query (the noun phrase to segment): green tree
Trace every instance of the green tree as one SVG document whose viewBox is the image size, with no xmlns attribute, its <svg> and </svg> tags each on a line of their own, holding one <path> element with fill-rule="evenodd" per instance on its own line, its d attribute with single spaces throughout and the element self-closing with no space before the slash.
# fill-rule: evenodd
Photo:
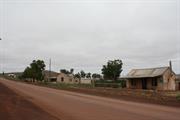
<svg viewBox="0 0 180 120">
<path fill-rule="evenodd" d="M 74 73 L 74 69 L 72 67 L 70 70 L 70 74 L 73 74 Z"/>
<path fill-rule="evenodd" d="M 30 78 L 34 80 L 32 81 L 37 80 L 43 80 L 44 78 L 44 76 L 42 72 L 45 70 L 45 64 L 43 60 L 33 60 L 29 67 L 26 68 L 23 73 L 22 77 L 25 78 Z"/>
<path fill-rule="evenodd" d="M 23 73 L 22 76 L 22 78 L 32 78 L 33 74 L 32 76 L 32 71 L 30 67 L 26 67 L 26 68 Z"/>
<path fill-rule="evenodd" d="M 80 72 L 81 78 L 85 78 L 86 77 L 86 73 L 82 70 Z"/>
<path fill-rule="evenodd" d="M 70 74 L 70 72 L 69 71 L 65 69 L 61 69 L 60 72 L 66 74 Z"/>
<path fill-rule="evenodd" d="M 81 79 L 81 75 L 78 71 L 78 73 L 74 75 L 74 79 L 75 78 Z"/>
<path fill-rule="evenodd" d="M 101 75 L 96 73 L 93 73 L 92 76 L 93 79 L 100 78 L 101 78 Z"/>
<path fill-rule="evenodd" d="M 86 76 L 86 78 L 91 78 L 91 73 L 87 73 Z"/>
<path fill-rule="evenodd" d="M 117 80 L 117 79 L 120 75 L 122 71 L 122 64 L 123 66 L 122 60 L 118 60 L 120 59 L 116 60 L 109 60 L 107 63 L 107 65 L 103 65 L 102 72 L 104 79 L 106 79 Z"/>
</svg>

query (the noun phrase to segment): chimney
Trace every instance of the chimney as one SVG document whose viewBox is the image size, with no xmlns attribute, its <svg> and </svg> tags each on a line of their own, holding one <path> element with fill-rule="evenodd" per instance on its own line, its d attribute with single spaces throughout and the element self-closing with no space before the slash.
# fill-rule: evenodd
<svg viewBox="0 0 180 120">
<path fill-rule="evenodd" d="M 169 64 L 169 66 L 172 73 L 172 63 L 170 59 Z"/>
</svg>

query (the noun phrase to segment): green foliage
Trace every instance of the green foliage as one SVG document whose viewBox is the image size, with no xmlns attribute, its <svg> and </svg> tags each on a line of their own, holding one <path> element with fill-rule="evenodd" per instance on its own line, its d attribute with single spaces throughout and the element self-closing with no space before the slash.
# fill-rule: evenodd
<svg viewBox="0 0 180 120">
<path fill-rule="evenodd" d="M 176 98 L 179 102 L 180 100 L 180 94 L 177 94 Z"/>
<path fill-rule="evenodd" d="M 56 84 L 49 82 L 43 83 L 45 82 L 40 82 L 35 84 L 43 86 L 45 86 L 58 89 L 64 89 L 77 88 L 92 88 L 92 85 L 90 84 L 74 84 L 60 83 L 56 83 Z"/>
<path fill-rule="evenodd" d="M 82 70 L 80 72 L 81 78 L 85 78 L 86 77 L 86 73 Z"/>
<path fill-rule="evenodd" d="M 91 78 L 91 73 L 87 73 L 86 76 L 86 78 Z"/>
<path fill-rule="evenodd" d="M 79 73 L 78 73 L 74 75 L 74 77 L 80 79 L 81 78 L 81 74 Z"/>
<path fill-rule="evenodd" d="M 66 88 L 92 88 L 92 85 L 88 84 L 72 84 L 62 83 L 53 84 L 58 87 L 57 88 L 61 89 Z"/>
<path fill-rule="evenodd" d="M 103 65 L 102 72 L 104 79 L 117 80 L 117 79 L 120 75 L 122 71 L 122 64 L 123 66 L 122 60 L 115 60 L 111 61 L 113 60 L 109 60 L 107 64 L 108 65 Z"/>
<path fill-rule="evenodd" d="M 65 69 L 61 69 L 60 72 L 66 74 L 70 74 L 70 72 L 69 71 Z"/>
<path fill-rule="evenodd" d="M 101 83 L 97 83 L 96 82 L 95 87 L 107 87 L 116 88 L 120 88 L 121 86 L 121 84 L 111 83 L 103 83 L 99 84 Z"/>
<path fill-rule="evenodd" d="M 70 70 L 71 75 L 72 74 L 74 73 L 74 69 L 72 67 Z"/>
<path fill-rule="evenodd" d="M 99 78 L 100 80 L 101 76 L 102 75 L 95 73 L 93 73 L 92 76 L 93 79 Z"/>
<path fill-rule="evenodd" d="M 126 86 L 126 81 L 122 80 L 115 80 L 117 81 L 111 80 L 98 80 L 96 81 L 95 82 L 95 86 L 98 87 L 106 87 L 119 88 L 125 88 Z"/>
<path fill-rule="evenodd" d="M 29 78 L 35 80 L 43 80 L 44 78 L 44 76 L 42 72 L 43 71 L 45 70 L 45 65 L 43 60 L 33 60 L 31 64 L 30 63 L 30 67 L 27 67 L 24 71 L 22 77 L 23 78 Z"/>
<path fill-rule="evenodd" d="M 32 68 L 28 67 L 24 70 L 22 77 L 25 78 L 32 78 L 33 75 Z"/>
<path fill-rule="evenodd" d="M 124 80 L 121 81 L 121 86 L 122 88 L 126 88 L 126 81 Z"/>
<path fill-rule="evenodd" d="M 75 69 L 71 68 L 70 71 L 65 69 L 61 69 L 60 72 L 66 74 L 73 74 L 74 70 Z"/>
</svg>

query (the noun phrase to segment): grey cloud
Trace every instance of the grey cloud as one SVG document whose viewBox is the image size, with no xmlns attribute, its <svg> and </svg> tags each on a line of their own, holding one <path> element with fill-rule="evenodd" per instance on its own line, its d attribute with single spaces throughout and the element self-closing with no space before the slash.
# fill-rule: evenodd
<svg viewBox="0 0 180 120">
<path fill-rule="evenodd" d="M 109 1 L 111 0 L 103 1 L 67 1 L 59 1 L 61 2 L 44 0 L 40 1 L 27 0 L 15 1 L 8 0 L 0 6 L 0 35 L 3 39 L 0 43 L 0 58 L 2 68 L 0 70 L 11 71 L 21 71 L 34 59 L 45 59 L 47 66 L 49 58 L 52 58 L 53 70 L 58 71 L 62 68 L 70 69 L 72 66 L 77 71 L 84 69 L 85 71 L 96 72 L 100 72 L 101 67 L 110 59 L 123 59 L 124 65 L 124 70 L 123 74 L 126 74 L 129 69 L 140 67 L 152 67 L 168 65 L 168 61 L 171 59 L 175 59 L 173 63 L 174 69 L 177 73 L 180 73 L 179 64 L 179 57 L 180 48 L 178 43 L 180 43 L 178 30 L 177 26 L 179 22 L 177 3 L 173 0 L 161 0 L 153 1 L 149 0 L 139 1 Z"/>
</svg>

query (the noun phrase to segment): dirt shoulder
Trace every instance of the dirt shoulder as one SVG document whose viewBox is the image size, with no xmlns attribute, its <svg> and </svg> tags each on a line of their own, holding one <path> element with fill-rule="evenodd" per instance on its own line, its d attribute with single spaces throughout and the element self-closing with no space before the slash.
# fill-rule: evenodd
<svg viewBox="0 0 180 120">
<path fill-rule="evenodd" d="M 22 96 L 18 95 L 7 87 L 0 83 L 0 119 L 3 120 L 58 120 L 58 119 L 50 115 L 46 112 L 41 109 L 32 103 L 28 101 L 24 98 Z"/>
<path fill-rule="evenodd" d="M 154 96 L 151 92 L 151 95 L 147 90 L 146 92 L 142 91 L 138 91 L 128 90 L 108 89 L 104 88 L 95 88 L 91 89 L 87 88 L 71 88 L 67 89 L 63 89 L 65 90 L 73 92 L 83 93 L 86 94 L 99 96 L 111 98 L 122 100 L 135 102 L 142 103 L 155 104 L 167 106 L 176 107 L 180 107 L 180 101 L 177 100 L 175 96 L 165 96 L 164 94 L 156 93 Z"/>
</svg>

